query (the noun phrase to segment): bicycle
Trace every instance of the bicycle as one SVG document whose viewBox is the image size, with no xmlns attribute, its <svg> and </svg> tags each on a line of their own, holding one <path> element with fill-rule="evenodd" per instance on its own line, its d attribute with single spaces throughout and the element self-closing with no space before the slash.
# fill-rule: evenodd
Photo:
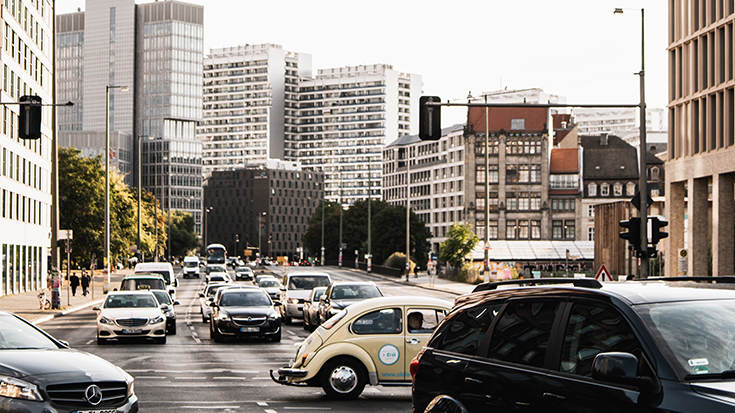
<svg viewBox="0 0 735 413">
<path fill-rule="evenodd" d="M 39 294 L 38 296 L 40 309 L 44 310 L 48 310 L 51 309 L 51 303 L 46 294 L 46 290 L 42 290 Z"/>
</svg>

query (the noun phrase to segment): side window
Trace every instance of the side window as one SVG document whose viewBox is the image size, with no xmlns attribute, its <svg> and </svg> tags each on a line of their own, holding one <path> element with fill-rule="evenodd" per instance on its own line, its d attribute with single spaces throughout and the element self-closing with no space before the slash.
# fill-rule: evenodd
<svg viewBox="0 0 735 413">
<path fill-rule="evenodd" d="M 603 352 L 625 352 L 634 354 L 640 358 L 642 353 L 641 346 L 624 318 L 614 310 L 602 306 L 587 304 L 578 304 L 573 307 L 566 329 L 561 358 L 561 371 L 586 376 L 591 376 L 592 363 L 596 355 Z"/>
<path fill-rule="evenodd" d="M 371 312 L 362 316 L 355 321 L 352 326 L 352 331 L 356 334 L 396 334 L 402 332 L 402 311 L 398 308 L 390 308 Z"/>
<path fill-rule="evenodd" d="M 524 300 L 509 303 L 493 331 L 488 354 L 489 358 L 536 367 L 543 367 L 552 327 L 559 305 L 555 302 L 544 302 Z"/>
<path fill-rule="evenodd" d="M 418 334 L 431 334 L 447 313 L 445 311 L 437 309 L 407 309 L 407 329 L 409 333 Z"/>
<path fill-rule="evenodd" d="M 453 318 L 436 336 L 434 347 L 440 350 L 459 353 L 474 356 L 477 352 L 479 347 L 488 328 L 497 315 L 503 304 L 494 305 L 471 308 Z"/>
</svg>

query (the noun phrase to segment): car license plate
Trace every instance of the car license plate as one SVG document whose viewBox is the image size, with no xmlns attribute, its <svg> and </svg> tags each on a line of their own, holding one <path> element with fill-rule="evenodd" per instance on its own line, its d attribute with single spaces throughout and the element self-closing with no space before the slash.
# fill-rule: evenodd
<svg viewBox="0 0 735 413">
<path fill-rule="evenodd" d="M 140 328 L 130 328 L 126 329 L 123 329 L 122 332 L 124 334 L 140 334 L 142 333 L 142 329 Z"/>
<path fill-rule="evenodd" d="M 75 410 L 71 412 L 73 413 L 118 413 L 118 409 L 107 409 L 103 410 Z"/>
<path fill-rule="evenodd" d="M 261 331 L 260 330 L 259 327 L 241 327 L 240 331 L 244 333 L 257 332 Z"/>
</svg>

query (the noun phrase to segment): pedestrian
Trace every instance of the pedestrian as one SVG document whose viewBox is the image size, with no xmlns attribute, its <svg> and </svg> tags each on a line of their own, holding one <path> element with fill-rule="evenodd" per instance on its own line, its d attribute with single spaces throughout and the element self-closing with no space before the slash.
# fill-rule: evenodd
<svg viewBox="0 0 735 413">
<path fill-rule="evenodd" d="M 87 272 L 83 270 L 82 275 L 81 284 L 83 292 L 83 296 L 87 296 L 88 294 L 88 289 L 90 284 L 91 278 Z"/>
<path fill-rule="evenodd" d="M 76 273 L 72 273 L 70 277 L 70 284 L 72 291 L 72 296 L 75 296 L 76 290 L 79 285 L 80 281 L 78 275 L 77 277 Z"/>
</svg>

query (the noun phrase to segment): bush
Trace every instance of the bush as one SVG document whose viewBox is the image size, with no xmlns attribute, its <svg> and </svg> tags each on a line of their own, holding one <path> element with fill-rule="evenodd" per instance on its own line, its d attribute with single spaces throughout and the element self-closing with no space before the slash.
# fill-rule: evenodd
<svg viewBox="0 0 735 413">
<path fill-rule="evenodd" d="M 387 267 L 399 269 L 405 272 L 406 255 L 400 252 L 396 252 L 389 256 L 386 260 L 383 265 Z M 414 261 L 409 261 L 410 268 L 410 272 L 414 271 L 416 265 Z"/>
</svg>

